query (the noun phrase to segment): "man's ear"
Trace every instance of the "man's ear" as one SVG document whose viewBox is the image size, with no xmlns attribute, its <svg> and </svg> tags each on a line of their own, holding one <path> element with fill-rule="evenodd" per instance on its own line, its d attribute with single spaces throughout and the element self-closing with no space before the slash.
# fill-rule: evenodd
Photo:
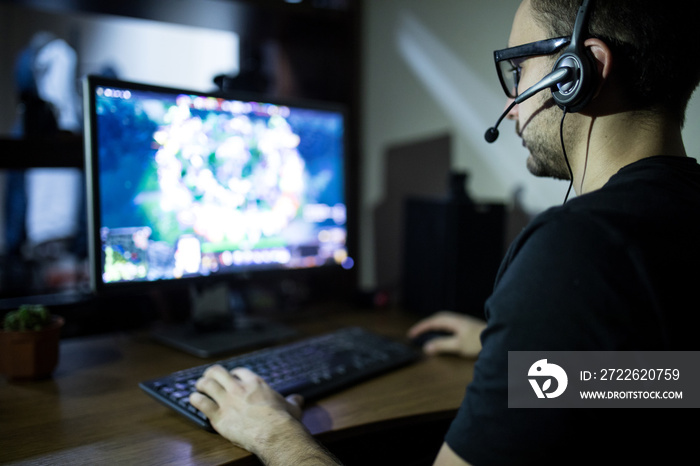
<svg viewBox="0 0 700 466">
<path fill-rule="evenodd" d="M 612 71 L 614 63 L 612 53 L 607 44 L 601 40 L 596 38 L 590 38 L 585 40 L 584 45 L 591 54 L 598 72 L 597 87 L 593 96 L 594 100 L 599 95 L 602 89 L 608 80 Z"/>
</svg>

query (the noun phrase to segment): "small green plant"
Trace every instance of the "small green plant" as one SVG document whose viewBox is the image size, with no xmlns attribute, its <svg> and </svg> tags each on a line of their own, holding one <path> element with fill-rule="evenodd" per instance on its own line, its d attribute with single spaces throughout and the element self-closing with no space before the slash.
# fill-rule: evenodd
<svg viewBox="0 0 700 466">
<path fill-rule="evenodd" d="M 42 305 L 32 305 L 26 304 L 20 306 L 18 309 L 11 311 L 5 316 L 3 327 L 5 331 L 15 331 L 40 330 L 51 324 L 51 315 L 48 309 Z"/>
</svg>

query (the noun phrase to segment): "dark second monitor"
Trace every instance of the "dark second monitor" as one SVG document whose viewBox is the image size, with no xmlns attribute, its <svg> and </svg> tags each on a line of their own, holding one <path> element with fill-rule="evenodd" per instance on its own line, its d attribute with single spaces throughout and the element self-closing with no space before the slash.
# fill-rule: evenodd
<svg viewBox="0 0 700 466">
<path fill-rule="evenodd" d="M 342 269 L 353 266 L 348 251 L 347 166 L 346 147 L 347 119 L 345 110 L 340 105 L 313 102 L 288 104 L 284 102 L 199 92 L 114 80 L 91 76 L 84 83 L 86 179 L 88 194 L 88 229 L 91 287 L 99 294 L 135 291 L 171 286 L 201 286 L 265 274 L 282 277 L 300 270 Z"/>
</svg>

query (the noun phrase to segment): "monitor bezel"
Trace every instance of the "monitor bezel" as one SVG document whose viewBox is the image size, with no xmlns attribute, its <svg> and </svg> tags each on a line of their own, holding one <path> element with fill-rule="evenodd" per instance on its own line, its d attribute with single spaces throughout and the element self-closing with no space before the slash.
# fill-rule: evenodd
<svg viewBox="0 0 700 466">
<path fill-rule="evenodd" d="M 87 223 L 88 262 L 91 293 L 100 296 L 149 293 L 153 290 L 164 290 L 181 289 L 188 286 L 203 287 L 224 282 L 234 285 L 254 281 L 267 282 L 282 279 L 307 279 L 337 277 L 343 280 L 353 280 L 351 271 L 338 264 L 332 263 L 306 268 L 276 268 L 239 271 L 203 276 L 189 276 L 177 279 L 164 279 L 152 281 L 143 280 L 139 281 L 106 283 L 100 278 L 102 274 L 101 244 L 99 238 L 101 211 L 98 160 L 92 156 L 97 153 L 97 141 L 91 136 L 95 133 L 97 122 L 95 111 L 95 89 L 100 86 L 121 87 L 143 91 L 190 94 L 245 101 L 269 103 L 276 105 L 332 111 L 342 114 L 344 123 L 343 140 L 344 197 L 347 211 L 345 247 L 350 258 L 354 260 L 354 215 L 352 193 L 352 170 L 349 140 L 349 108 L 345 103 L 307 99 L 283 98 L 244 91 L 197 90 L 166 86 L 156 84 L 88 75 L 83 78 L 84 150 Z"/>
</svg>

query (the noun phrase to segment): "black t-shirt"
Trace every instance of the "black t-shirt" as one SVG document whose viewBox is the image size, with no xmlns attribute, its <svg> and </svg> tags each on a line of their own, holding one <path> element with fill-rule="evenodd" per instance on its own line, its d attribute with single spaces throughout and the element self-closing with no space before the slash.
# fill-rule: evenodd
<svg viewBox="0 0 700 466">
<path fill-rule="evenodd" d="M 694 159 L 661 156 L 645 159 L 622 168 L 602 189 L 574 198 L 563 206 L 552 208 L 537 216 L 512 244 L 500 268 L 493 293 L 486 304 L 487 327 L 482 335 L 483 349 L 475 365 L 474 378 L 445 440 L 453 451 L 475 466 L 534 464 L 616 464 L 658 456 L 669 459 L 686 447 L 696 447 L 686 440 L 687 427 L 679 424 L 682 420 L 691 420 L 690 431 L 695 431 L 694 409 L 516 409 L 507 407 L 507 351 L 549 351 L 700 350 L 700 312 L 696 294 L 700 283 L 700 167 Z"/>
</svg>

